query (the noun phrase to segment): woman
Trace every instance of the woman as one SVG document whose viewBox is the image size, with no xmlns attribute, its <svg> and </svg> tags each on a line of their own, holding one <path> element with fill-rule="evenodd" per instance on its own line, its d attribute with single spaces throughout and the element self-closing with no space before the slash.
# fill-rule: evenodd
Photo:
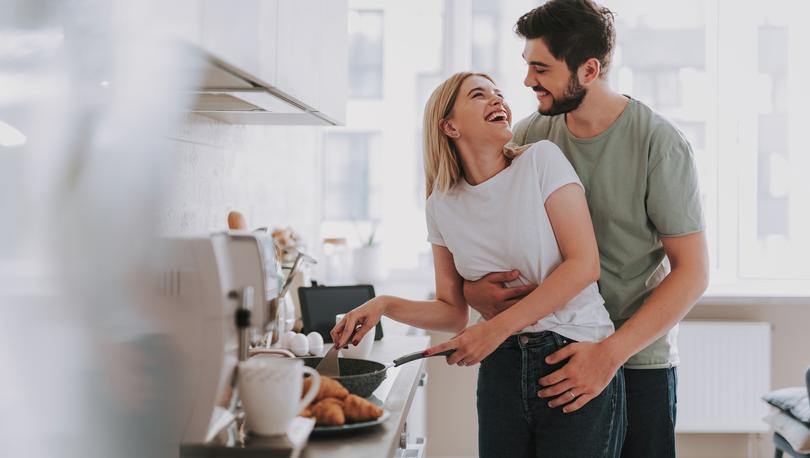
<svg viewBox="0 0 810 458">
<path fill-rule="evenodd" d="M 384 316 L 421 328 L 457 332 L 455 338 L 427 350 L 428 355 L 455 348 L 447 363 L 468 366 L 481 363 L 478 379 L 479 454 L 483 457 L 607 457 L 618 456 L 624 422 L 622 374 L 617 374 L 603 392 L 572 414 L 548 406 L 549 399 L 539 399 L 537 380 L 562 365 L 546 365 L 544 357 L 574 341 L 599 341 L 614 332 L 597 287 L 599 256 L 583 189 L 571 165 L 555 145 L 545 140 L 516 150 L 506 145 L 511 139 L 511 111 L 489 75 L 459 72 L 440 85 L 427 102 L 424 120 L 428 239 L 432 243 L 435 268 L 436 300 L 416 301 L 381 295 L 350 312 L 331 331 L 336 344 L 356 343 Z M 463 280 L 475 280 L 492 271 L 507 271 L 518 268 L 522 284 L 538 284 L 537 288 L 499 315 L 466 328 L 470 311 L 462 294 Z M 581 393 L 566 391 L 561 396 L 578 397 Z"/>
</svg>

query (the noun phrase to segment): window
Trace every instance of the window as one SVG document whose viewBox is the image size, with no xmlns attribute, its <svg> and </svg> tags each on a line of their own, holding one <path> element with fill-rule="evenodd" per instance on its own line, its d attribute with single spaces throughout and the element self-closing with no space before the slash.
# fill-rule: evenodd
<svg viewBox="0 0 810 458">
<path fill-rule="evenodd" d="M 372 216 L 370 205 L 370 177 L 369 170 L 371 162 L 372 153 L 378 140 L 378 135 L 371 133 L 342 133 L 330 132 L 325 135 L 323 148 L 322 167 L 323 186 L 322 190 L 323 214 L 323 219 L 329 221 L 356 221 L 369 220 Z"/>
<path fill-rule="evenodd" d="M 489 0 L 472 0 L 472 27 L 473 33 L 471 39 L 472 57 L 472 70 L 489 74 L 497 81 L 499 77 L 498 52 L 501 39 L 499 25 L 501 7 L 500 2 Z"/>
<path fill-rule="evenodd" d="M 734 7 L 721 2 L 684 1 L 675 9 L 664 9 L 628 0 L 606 0 L 606 5 L 617 12 L 617 60 L 612 77 L 615 85 L 669 117 L 686 134 L 694 148 L 700 170 L 713 269 L 710 293 L 727 294 L 807 295 L 810 267 L 805 259 L 810 252 L 810 243 L 805 235 L 810 231 L 810 187 L 800 172 L 810 167 L 810 158 L 800 134 L 809 117 L 804 112 L 810 92 L 801 81 L 805 66 L 803 57 L 810 52 L 810 36 L 799 19 L 801 6 L 784 0 L 771 2 L 766 10 Z"/>
<path fill-rule="evenodd" d="M 421 124 L 423 108 L 428 96 L 443 78 L 444 2 L 435 0 L 413 0 L 406 2 L 395 2 L 384 0 L 349 0 L 349 26 L 351 37 L 363 37 L 353 41 L 349 65 L 349 78 L 352 86 L 347 106 L 346 127 L 327 128 L 323 143 L 324 203 L 323 216 L 321 237 L 345 237 L 350 246 L 359 244 L 375 228 L 386 266 L 395 270 L 417 268 L 432 274 L 429 256 L 426 262 L 422 253 L 429 253 L 429 246 L 425 243 L 424 190 L 423 172 L 421 166 Z M 365 189 L 353 182 L 359 175 L 358 169 L 362 154 L 367 154 Z M 351 161 L 329 157 L 336 153 L 341 156 L 351 155 Z M 344 189 L 341 196 L 330 196 L 333 189 Z M 346 135 L 354 140 L 339 136 Z"/>
<path fill-rule="evenodd" d="M 771 3 L 766 11 L 756 12 L 745 9 L 735 14 L 734 24 L 742 43 L 750 47 L 749 57 L 753 67 L 734 88 L 754 89 L 745 114 L 738 118 L 739 149 L 741 158 L 738 192 L 740 203 L 739 222 L 739 276 L 745 278 L 764 278 L 777 280 L 810 279 L 810 271 L 807 258 L 810 253 L 810 212 L 810 188 L 806 175 L 810 167 L 810 158 L 804 133 L 810 120 L 806 112 L 810 92 L 805 81 L 808 68 L 806 57 L 810 52 L 810 36 L 800 18 L 807 15 L 805 5 L 782 0 Z"/>
<path fill-rule="evenodd" d="M 414 116 L 413 132 L 415 149 L 414 172 L 415 179 L 412 196 L 414 204 L 423 211 L 425 202 L 425 186 L 423 153 L 422 149 L 423 141 L 423 119 L 425 106 L 434 89 L 444 80 L 444 53 L 443 45 L 445 41 L 444 36 L 444 12 L 440 1 L 435 6 L 422 9 L 419 14 L 422 26 L 418 43 L 420 51 L 423 57 L 419 59 L 419 64 L 414 76 L 415 93 L 413 110 Z"/>
<path fill-rule="evenodd" d="M 348 52 L 349 64 L 349 98 L 382 98 L 383 83 L 383 13 L 379 10 L 364 10 L 350 9 L 348 21 L 349 35 L 349 48 Z"/>
</svg>

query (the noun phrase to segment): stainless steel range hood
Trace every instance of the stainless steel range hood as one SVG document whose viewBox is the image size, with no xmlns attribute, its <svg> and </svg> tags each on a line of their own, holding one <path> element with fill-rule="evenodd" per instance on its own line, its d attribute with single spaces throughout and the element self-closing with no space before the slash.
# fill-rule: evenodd
<svg viewBox="0 0 810 458">
<path fill-rule="evenodd" d="M 202 75 L 202 81 L 199 88 L 193 90 L 195 100 L 189 111 L 232 124 L 312 125 L 337 125 L 338 122 L 309 106 L 199 48 L 190 45 L 190 52 L 193 57 L 195 70 Z"/>
</svg>

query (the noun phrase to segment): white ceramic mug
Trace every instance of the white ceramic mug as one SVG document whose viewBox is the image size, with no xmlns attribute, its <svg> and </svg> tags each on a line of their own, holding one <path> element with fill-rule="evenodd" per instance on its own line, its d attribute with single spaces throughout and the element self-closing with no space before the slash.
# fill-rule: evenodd
<svg viewBox="0 0 810 458">
<path fill-rule="evenodd" d="M 357 346 L 354 345 L 350 342 L 346 348 L 340 350 L 340 355 L 347 358 L 364 359 L 368 359 L 371 352 L 376 334 L 376 324 L 360 341 Z M 343 318 L 345 314 L 338 314 L 336 317 L 336 324 Z"/>
<path fill-rule="evenodd" d="M 320 376 L 314 369 L 304 366 L 304 362 L 300 359 L 269 357 L 259 358 L 253 357 L 239 364 L 239 379 L 238 388 L 243 407 L 246 413 L 246 428 L 255 434 L 269 436 L 286 434 L 288 426 L 295 416 L 315 398 L 320 386 Z M 314 379 L 308 392 L 301 398 L 304 374 L 308 374 Z"/>
<path fill-rule="evenodd" d="M 278 358 L 280 357 L 295 358 L 295 355 L 291 352 L 287 350 L 279 348 L 253 348 L 248 350 L 248 354 L 250 358 L 260 359 L 267 358 Z"/>
</svg>

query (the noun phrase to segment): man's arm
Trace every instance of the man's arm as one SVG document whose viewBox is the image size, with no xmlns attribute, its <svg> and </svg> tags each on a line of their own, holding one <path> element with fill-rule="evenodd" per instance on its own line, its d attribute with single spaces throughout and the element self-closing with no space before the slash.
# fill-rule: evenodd
<svg viewBox="0 0 810 458">
<path fill-rule="evenodd" d="M 669 274 L 653 292 L 647 300 L 624 324 L 616 333 L 607 339 L 623 363 L 674 327 L 690 310 L 708 287 L 709 277 L 709 268 L 708 253 L 705 233 L 701 232 L 677 237 L 662 237 L 662 243 L 672 268 Z"/>
<path fill-rule="evenodd" d="M 662 237 L 662 243 L 672 269 L 640 308 L 611 336 L 599 343 L 574 343 L 545 358 L 550 365 L 571 358 L 564 367 L 540 380 L 540 385 L 546 387 L 537 394 L 543 398 L 556 396 L 570 390 L 577 398 L 564 408 L 565 412 L 575 411 L 601 392 L 621 365 L 631 357 L 663 335 L 683 318 L 707 288 L 709 276 L 708 252 L 704 231 L 675 237 Z M 557 397 L 548 404 L 554 408 L 567 403 L 568 397 Z"/>
</svg>

